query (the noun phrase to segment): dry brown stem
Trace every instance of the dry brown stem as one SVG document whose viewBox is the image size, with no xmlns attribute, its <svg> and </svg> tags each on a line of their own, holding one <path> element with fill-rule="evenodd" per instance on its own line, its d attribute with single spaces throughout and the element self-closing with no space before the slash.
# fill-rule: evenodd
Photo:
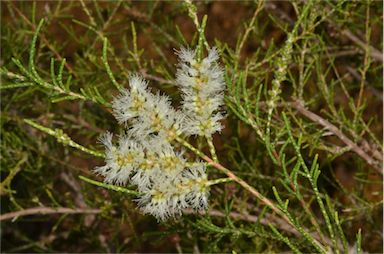
<svg viewBox="0 0 384 254">
<path fill-rule="evenodd" d="M 43 214 L 43 215 L 48 214 L 96 214 L 101 212 L 101 210 L 99 209 L 90 209 L 76 208 L 72 209 L 72 208 L 59 207 L 55 208 L 45 207 L 33 207 L 35 208 L 30 208 L 18 211 L 8 213 L 0 215 L 0 221 L 8 220 L 24 216 L 30 215 Z"/>
</svg>

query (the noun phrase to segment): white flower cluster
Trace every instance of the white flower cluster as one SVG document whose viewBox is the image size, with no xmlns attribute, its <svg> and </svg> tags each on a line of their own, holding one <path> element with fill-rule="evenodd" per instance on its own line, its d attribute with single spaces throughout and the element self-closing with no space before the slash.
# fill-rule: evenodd
<svg viewBox="0 0 384 254">
<path fill-rule="evenodd" d="M 138 200 L 139 206 L 144 213 L 152 214 L 161 221 L 181 214 L 183 209 L 190 207 L 197 210 L 206 209 L 207 205 L 209 183 L 207 178 L 205 164 L 199 161 L 188 162 L 183 155 L 183 151 L 176 151 L 174 145 L 176 137 L 194 135 L 209 136 L 222 129 L 219 120 L 223 117 L 218 111 L 223 101 L 223 93 L 224 87 L 223 72 L 217 65 L 218 55 L 215 49 L 209 51 L 208 57 L 199 62 L 195 59 L 196 51 L 182 49 L 179 54 L 181 61 L 180 68 L 177 73 L 177 82 L 183 93 L 183 105 L 182 110 L 177 110 L 171 106 L 170 99 L 166 96 L 152 93 L 149 89 L 146 81 L 138 76 L 132 76 L 129 81 L 130 89 L 122 91 L 120 95 L 113 100 L 113 111 L 117 120 L 126 127 L 125 134 L 119 137 L 117 144 L 113 144 L 113 134 L 107 133 L 100 139 L 106 148 L 106 165 L 94 169 L 97 173 L 105 177 L 105 182 L 119 185 L 134 184 L 141 194 Z"/>
<path fill-rule="evenodd" d="M 223 93 L 225 86 L 223 71 L 218 65 L 217 61 L 219 57 L 216 49 L 214 48 L 209 51 L 208 56 L 199 63 L 196 59 L 197 50 L 180 49 L 179 56 L 181 61 L 176 75 L 177 77 L 176 81 L 183 94 L 183 109 L 188 117 L 186 121 L 189 127 L 186 131 L 192 135 L 197 135 L 209 137 L 214 133 L 221 130 L 222 127 L 219 121 L 224 117 L 218 110 L 223 103 Z"/>
</svg>

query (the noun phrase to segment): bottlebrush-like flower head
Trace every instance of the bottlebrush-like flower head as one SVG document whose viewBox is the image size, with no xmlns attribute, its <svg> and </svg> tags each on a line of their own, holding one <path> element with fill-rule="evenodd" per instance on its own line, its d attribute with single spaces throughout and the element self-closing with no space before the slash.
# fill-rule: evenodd
<svg viewBox="0 0 384 254">
<path fill-rule="evenodd" d="M 223 70 L 218 66 L 218 51 L 214 48 L 210 49 L 207 57 L 200 61 L 197 60 L 197 51 L 183 48 L 178 53 L 180 61 L 176 76 L 176 81 L 182 92 L 183 98 L 183 110 L 188 117 L 185 122 L 186 126 L 185 129 L 188 134 L 193 135 L 197 135 L 209 137 L 214 133 L 222 129 L 220 121 L 223 117 L 219 109 L 223 104 L 223 99 L 225 86 Z"/>
<path fill-rule="evenodd" d="M 121 92 L 120 96 L 114 99 L 112 105 L 114 114 L 119 123 L 126 123 L 130 122 L 131 126 L 130 133 L 138 137 L 146 136 L 150 134 L 155 133 L 169 140 L 171 140 L 182 133 L 182 123 L 184 119 L 184 114 L 176 110 L 172 107 L 169 99 L 166 95 L 154 94 L 150 92 L 147 86 L 147 82 L 140 77 L 136 75 L 130 78 L 129 83 L 131 88 L 130 90 L 126 89 Z"/>
</svg>

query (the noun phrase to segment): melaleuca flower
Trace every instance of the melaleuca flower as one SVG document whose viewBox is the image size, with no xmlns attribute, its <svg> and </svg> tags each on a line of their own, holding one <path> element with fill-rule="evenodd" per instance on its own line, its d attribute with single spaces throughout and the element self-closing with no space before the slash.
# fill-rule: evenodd
<svg viewBox="0 0 384 254">
<path fill-rule="evenodd" d="M 188 170 L 183 172 L 183 179 L 182 186 L 188 186 L 187 190 L 189 190 L 185 193 L 186 197 L 185 198 L 192 208 L 199 210 L 203 210 L 207 208 L 208 204 L 208 187 L 207 185 L 208 181 L 207 176 L 205 170 L 205 166 L 202 164 L 197 164 Z"/>
<path fill-rule="evenodd" d="M 184 114 L 176 110 L 172 107 L 169 99 L 167 96 L 158 94 L 152 94 L 147 87 L 147 83 L 139 76 L 132 76 L 129 81 L 131 89 L 127 89 L 122 91 L 120 96 L 114 99 L 112 106 L 116 119 L 121 123 L 127 123 L 129 120 L 132 125 L 131 133 L 138 137 L 147 136 L 152 133 L 157 133 L 161 136 L 169 140 L 171 140 L 182 133 L 182 123 L 184 119 Z"/>
<path fill-rule="evenodd" d="M 154 182 L 153 186 L 142 191 L 143 194 L 141 196 L 138 200 L 139 208 L 145 213 L 150 214 L 154 216 L 160 220 L 164 220 L 170 217 L 173 217 L 180 214 L 182 209 L 187 207 L 188 205 L 185 201 L 181 200 L 177 200 L 178 198 L 177 188 L 175 187 L 174 180 L 166 177 L 160 174 L 157 181 Z"/>
<path fill-rule="evenodd" d="M 139 191 L 147 188 L 157 181 L 158 181 L 159 177 L 165 176 L 163 177 L 173 178 L 179 174 L 185 168 L 186 164 L 185 158 L 183 158 L 182 153 L 175 152 L 172 146 L 161 138 L 156 136 L 148 137 L 148 140 L 143 141 L 142 146 L 144 148 L 143 157 L 141 160 L 141 164 L 138 165 L 137 170 L 134 171 L 134 174 L 131 180 L 132 183 L 138 186 Z"/>
<path fill-rule="evenodd" d="M 142 156 L 142 149 L 138 143 L 132 140 L 128 136 L 120 137 L 118 146 L 113 145 L 112 140 L 112 134 L 107 133 L 102 136 L 100 140 L 105 145 L 106 149 L 106 165 L 101 167 L 97 167 L 95 171 L 101 175 L 105 177 L 105 182 L 120 184 L 118 185 L 126 184 L 130 176 L 136 169 Z"/>
<path fill-rule="evenodd" d="M 178 53 L 181 62 L 177 71 L 176 77 L 176 81 L 182 92 L 183 100 L 183 110 L 188 117 L 185 122 L 186 126 L 185 129 L 188 134 L 193 135 L 197 135 L 209 137 L 214 133 L 223 129 L 219 121 L 224 117 L 219 111 L 223 103 L 223 94 L 225 87 L 223 70 L 219 66 L 217 62 L 219 57 L 216 48 L 209 49 L 207 57 L 200 61 L 197 60 L 197 50 L 181 49 Z"/>
<path fill-rule="evenodd" d="M 178 174 L 184 169 L 186 165 L 186 161 L 183 156 L 183 152 L 176 152 L 171 144 L 166 142 L 161 143 L 161 139 L 156 138 L 152 138 L 148 143 L 147 141 L 145 145 L 147 148 L 147 150 L 151 150 L 155 152 L 157 157 L 157 163 L 158 167 L 162 170 L 163 174 L 173 176 Z"/>
<path fill-rule="evenodd" d="M 118 97 L 114 99 L 112 105 L 115 117 L 121 124 L 133 118 L 138 116 L 142 113 L 146 111 L 146 103 L 152 100 L 152 98 L 149 98 L 153 95 L 147 91 L 147 86 L 148 86 L 147 82 L 137 75 L 132 75 L 129 80 L 130 90 L 126 89 L 121 91 L 121 93 Z"/>
<path fill-rule="evenodd" d="M 174 142 L 179 141 L 180 136 L 198 135 L 208 137 L 222 128 L 220 121 L 223 117 L 220 111 L 223 101 L 224 82 L 222 69 L 218 65 L 218 55 L 216 49 L 209 50 L 207 57 L 200 61 L 196 60 L 196 51 L 183 49 L 178 53 L 181 61 L 177 74 L 177 82 L 182 92 L 183 99 L 182 110 L 176 110 L 171 104 L 170 100 L 167 96 L 151 93 L 146 81 L 137 75 L 131 76 L 129 80 L 130 88 L 123 90 L 119 96 L 113 100 L 112 106 L 114 114 L 119 123 L 125 127 L 125 134 L 119 137 L 117 144 L 113 143 L 112 134 L 107 133 L 100 139 L 106 150 L 106 165 L 95 169 L 97 173 L 105 177 L 105 182 L 122 185 L 129 184 L 136 186 L 139 192 L 138 205 L 143 212 L 150 214 L 161 220 L 180 215 L 185 208 L 192 208 L 198 210 L 207 209 L 209 182 L 206 174 L 205 164 L 199 161 L 189 162 L 183 155 L 183 151 L 175 149 Z"/>
<path fill-rule="evenodd" d="M 201 164 L 192 169 L 189 169 L 183 173 L 173 178 L 166 177 L 163 175 L 158 177 L 158 181 L 155 181 L 153 187 L 143 190 L 143 194 L 138 200 L 141 210 L 145 213 L 151 214 L 160 220 L 164 220 L 170 217 L 174 217 L 181 214 L 183 209 L 190 207 L 200 210 L 202 209 L 206 209 L 208 196 L 207 185 L 208 181 L 205 172 L 205 167 L 203 163 L 199 163 Z"/>
<path fill-rule="evenodd" d="M 208 188 L 208 180 L 205 171 L 205 165 L 201 162 L 194 162 L 192 167 L 188 168 L 186 161 L 181 152 L 175 152 L 173 146 L 157 136 L 150 136 L 140 142 L 131 138 L 128 134 L 120 137 L 117 146 L 113 145 L 111 133 L 107 133 L 100 138 L 106 149 L 106 166 L 96 168 L 96 172 L 104 176 L 107 183 L 124 184 L 129 182 L 137 187 L 142 196 L 138 200 L 141 210 L 145 213 L 151 214 L 160 220 L 164 220 L 170 217 L 174 217 L 181 214 L 183 209 L 189 207 L 200 210 L 207 208 Z"/>
</svg>

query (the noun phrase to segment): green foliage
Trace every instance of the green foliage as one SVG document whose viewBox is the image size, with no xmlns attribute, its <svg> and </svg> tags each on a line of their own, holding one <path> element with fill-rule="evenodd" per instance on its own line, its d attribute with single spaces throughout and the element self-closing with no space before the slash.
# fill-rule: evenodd
<svg viewBox="0 0 384 254">
<path fill-rule="evenodd" d="M 143 3 L 86 1 L 60 2 L 2 2 L 4 21 L 1 38 L 2 48 L 1 81 L 1 182 L 2 214 L 19 213 L 32 208 L 47 208 L 100 209 L 97 214 L 53 214 L 21 216 L 2 222 L 3 251 L 10 252 L 214 252 L 250 253 L 291 251 L 295 252 L 345 253 L 382 252 L 382 92 L 382 2 L 368 0 L 359 2 L 343 1 L 242 2 L 236 4 L 228 2 L 147 2 Z M 181 45 L 198 48 L 199 57 L 203 57 L 209 47 L 217 46 L 226 75 L 227 92 L 225 99 L 228 115 L 223 132 L 208 140 L 199 139 L 192 144 L 178 137 L 177 142 L 187 150 L 186 154 L 206 160 L 211 180 L 210 210 L 203 214 L 190 214 L 161 224 L 137 211 L 132 200 L 138 194 L 128 186 L 116 186 L 103 183 L 91 170 L 101 164 L 104 156 L 98 143 L 98 136 L 107 129 L 119 133 L 118 125 L 111 114 L 110 99 L 127 85 L 127 78 L 132 73 L 141 73 L 158 90 L 171 95 L 174 102 L 180 99 L 173 82 L 176 62 L 172 48 L 178 49 Z"/>
</svg>

